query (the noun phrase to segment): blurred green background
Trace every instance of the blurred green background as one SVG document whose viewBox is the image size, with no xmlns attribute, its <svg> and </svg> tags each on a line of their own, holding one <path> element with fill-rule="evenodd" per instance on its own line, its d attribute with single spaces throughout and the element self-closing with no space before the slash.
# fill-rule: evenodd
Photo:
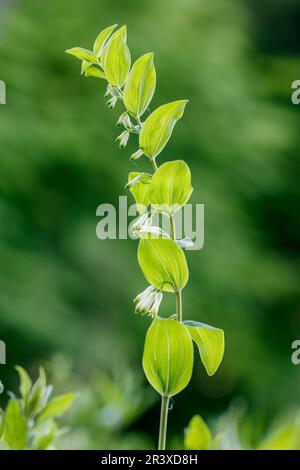
<svg viewBox="0 0 300 470">
<path fill-rule="evenodd" d="M 226 336 L 226 353 L 222 367 L 214 377 L 208 379 L 197 357 L 191 386 L 176 398 L 169 422 L 169 442 L 180 442 L 184 427 L 196 412 L 211 423 L 234 405 L 243 410 L 242 433 L 254 446 L 275 421 L 287 413 L 295 414 L 299 403 L 300 368 L 291 363 L 291 342 L 300 338 L 299 252 L 300 248 L 299 187 L 299 108 L 291 103 L 291 83 L 300 77 L 300 8 L 298 0 L 168 0 L 54 0 L 50 2 L 21 0 L 0 2 L 0 79 L 7 83 L 7 104 L 0 107 L 0 337 L 7 344 L 7 366 L 0 366 L 0 378 L 7 389 L 17 386 L 13 365 L 20 364 L 35 372 L 37 364 L 44 364 L 58 391 L 80 390 L 82 394 L 68 420 L 72 429 L 61 446 L 76 448 L 143 448 L 156 446 L 159 411 L 158 398 L 146 382 L 141 365 L 142 348 L 149 320 L 133 314 L 133 297 L 147 286 L 136 261 L 136 241 L 101 241 L 96 238 L 96 207 L 103 202 L 117 203 L 119 195 L 126 195 L 125 184 L 128 172 L 146 164 L 129 162 L 129 155 L 137 146 L 133 141 L 125 151 L 120 151 L 114 141 L 118 134 L 115 123 L 122 110 L 108 111 L 104 100 L 105 84 L 102 80 L 80 78 L 80 63 L 63 52 L 74 45 L 90 48 L 99 31 L 112 23 L 127 24 L 129 46 L 134 60 L 144 52 L 154 51 L 158 80 L 152 108 L 172 100 L 186 98 L 190 100 L 183 120 L 177 125 L 170 143 L 159 158 L 159 162 L 180 158 L 186 160 L 192 171 L 194 191 L 191 202 L 205 203 L 205 245 L 203 251 L 187 252 L 190 269 L 190 281 L 184 292 L 184 316 L 223 328 Z M 167 299 L 162 306 L 162 313 L 167 316 L 174 305 Z"/>
</svg>

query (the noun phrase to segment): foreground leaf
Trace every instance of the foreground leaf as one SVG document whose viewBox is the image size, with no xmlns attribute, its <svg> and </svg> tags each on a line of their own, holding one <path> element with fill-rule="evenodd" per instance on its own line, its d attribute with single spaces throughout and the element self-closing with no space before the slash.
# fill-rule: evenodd
<svg viewBox="0 0 300 470">
<path fill-rule="evenodd" d="M 149 53 L 142 56 L 134 63 L 130 72 L 127 78 L 124 90 L 124 103 L 127 110 L 134 116 L 139 118 L 147 109 L 152 99 L 155 90 L 156 82 L 156 73 L 153 60 L 154 55 L 153 53 Z"/>
<path fill-rule="evenodd" d="M 183 289 L 187 282 L 189 274 L 186 259 L 184 253 L 172 239 L 159 238 L 155 239 L 148 238 L 140 240 L 138 250 L 138 262 L 143 273 L 148 282 L 156 288 L 166 292 L 174 292 Z"/>
<path fill-rule="evenodd" d="M 155 158 L 164 148 L 171 136 L 174 127 L 176 123 L 183 115 L 187 100 L 182 100 L 176 101 L 161 106 L 151 113 L 144 123 L 139 138 L 139 146 L 145 155 L 151 159 Z"/>
<path fill-rule="evenodd" d="M 38 424 L 39 424 L 51 418 L 57 417 L 64 413 L 66 410 L 70 408 L 75 397 L 75 393 L 70 393 L 63 395 L 53 398 L 46 406 L 38 418 Z"/>
<path fill-rule="evenodd" d="M 8 404 L 5 414 L 5 440 L 9 447 L 13 450 L 21 450 L 25 448 L 27 436 L 27 426 L 26 421 L 24 417 L 21 412 L 20 403 L 15 399 L 11 399 Z"/>
<path fill-rule="evenodd" d="M 212 376 L 217 370 L 223 358 L 225 346 L 224 337 L 224 333 L 222 329 L 215 328 L 211 326 L 202 323 L 191 321 L 184 321 L 184 324 L 187 326 L 194 341 L 198 347 L 200 356 L 202 361 L 209 376 Z"/>
<path fill-rule="evenodd" d="M 199 415 L 195 415 L 191 420 L 188 427 L 185 431 L 184 440 L 184 448 L 188 450 L 205 450 L 210 448 L 212 443 L 212 436 L 210 430 L 207 425 Z"/>
<path fill-rule="evenodd" d="M 20 391 L 21 395 L 24 400 L 26 405 L 27 405 L 30 392 L 32 384 L 32 382 L 29 376 L 25 370 L 20 366 L 16 366 L 15 368 L 17 371 L 19 375 L 20 381 Z"/>
<path fill-rule="evenodd" d="M 182 323 L 173 320 L 157 318 L 152 323 L 147 333 L 145 343 L 143 357 L 143 366 L 146 377 L 154 389 L 162 395 L 171 397 L 181 392 L 188 384 L 192 375 L 193 363 L 193 347 L 191 338 L 189 333 Z"/>
</svg>

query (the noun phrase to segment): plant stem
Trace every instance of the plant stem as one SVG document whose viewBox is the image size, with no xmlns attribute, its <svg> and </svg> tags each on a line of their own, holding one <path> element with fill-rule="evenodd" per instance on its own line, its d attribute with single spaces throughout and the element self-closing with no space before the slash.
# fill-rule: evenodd
<svg viewBox="0 0 300 470">
<path fill-rule="evenodd" d="M 176 238 L 175 224 L 174 217 L 172 213 L 170 213 L 170 234 L 172 239 L 175 240 Z"/>
<path fill-rule="evenodd" d="M 161 405 L 160 424 L 159 433 L 159 437 L 158 450 L 165 450 L 166 446 L 167 421 L 168 419 L 169 398 L 169 396 L 166 396 L 162 395 Z"/>
<path fill-rule="evenodd" d="M 177 321 L 182 322 L 182 294 L 181 290 L 175 292 L 176 298 L 176 311 Z"/>
<path fill-rule="evenodd" d="M 157 171 L 158 167 L 156 163 L 155 158 L 154 158 L 150 160 L 154 173 Z"/>
</svg>

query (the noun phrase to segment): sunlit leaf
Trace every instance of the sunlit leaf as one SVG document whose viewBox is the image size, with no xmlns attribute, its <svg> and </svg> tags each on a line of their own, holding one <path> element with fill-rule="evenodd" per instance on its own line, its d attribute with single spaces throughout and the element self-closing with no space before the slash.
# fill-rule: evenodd
<svg viewBox="0 0 300 470">
<path fill-rule="evenodd" d="M 124 103 L 127 110 L 134 116 L 139 117 L 146 111 L 153 96 L 156 84 L 156 73 L 153 60 L 153 53 L 149 53 L 142 56 L 134 63 L 126 81 L 124 89 Z"/>
<path fill-rule="evenodd" d="M 157 317 L 152 323 L 147 333 L 145 343 L 143 357 L 143 366 L 146 377 L 154 389 L 162 395 L 171 396 L 178 394 L 188 385 L 192 374 L 193 364 L 193 347 L 191 338 L 189 333 L 183 324 L 174 320 L 164 319 Z"/>
<path fill-rule="evenodd" d="M 188 269 L 186 259 L 184 253 L 173 240 L 162 238 L 152 239 L 148 238 L 140 240 L 138 250 L 138 258 L 139 264 L 144 275 L 148 282 L 155 287 L 163 291 L 172 292 L 183 289 L 188 280 Z"/>
<path fill-rule="evenodd" d="M 188 100 L 179 100 L 161 106 L 151 113 L 144 123 L 139 138 L 139 146 L 146 156 L 153 160 L 163 149 L 170 138 L 174 127 L 177 121 L 182 117 L 187 101 Z"/>
<path fill-rule="evenodd" d="M 224 333 L 222 329 L 215 328 L 211 326 L 202 323 L 191 321 L 184 321 L 184 324 L 187 326 L 194 341 L 198 347 L 201 359 L 204 365 L 207 372 L 210 376 L 214 374 L 217 370 L 223 358 L 225 346 Z"/>
<path fill-rule="evenodd" d="M 103 31 L 102 30 L 94 42 L 93 51 L 98 57 L 101 53 L 102 49 L 109 37 L 113 31 L 117 26 L 117 24 L 105 28 Z"/>
<path fill-rule="evenodd" d="M 174 212 L 186 204 L 193 190 L 191 183 L 191 174 L 188 166 L 184 161 L 179 160 L 173 161 L 162 164 L 154 174 L 151 183 L 149 191 L 149 199 L 155 210 L 163 212 Z"/>
<path fill-rule="evenodd" d="M 188 450 L 204 450 L 209 449 L 212 443 L 212 436 L 210 430 L 207 425 L 199 415 L 195 415 L 191 420 L 188 426 L 185 430 L 184 441 L 184 448 Z"/>
<path fill-rule="evenodd" d="M 15 399 L 11 399 L 8 404 L 6 409 L 5 416 L 5 431 L 4 438 L 11 450 L 21 450 L 25 448 L 27 436 L 27 426 L 25 418 L 22 414 L 19 402 Z"/>
<path fill-rule="evenodd" d="M 90 65 L 85 71 L 85 76 L 88 77 L 93 77 L 97 78 L 106 79 L 105 73 L 99 68 L 92 65 Z"/>
<path fill-rule="evenodd" d="M 134 197 L 136 202 L 139 213 L 142 214 L 146 211 L 146 209 L 149 204 L 148 190 L 149 190 L 151 179 L 151 175 L 146 173 L 136 172 L 131 172 L 128 176 L 128 182 L 127 186 Z"/>
<path fill-rule="evenodd" d="M 126 33 L 126 28 L 123 27 L 115 33 L 114 33 L 105 46 L 101 58 L 102 63 L 105 73 L 107 79 L 111 86 L 116 87 L 122 87 L 124 84 L 130 69 L 131 62 L 131 58 L 129 49 L 124 38 L 124 30 Z"/>
<path fill-rule="evenodd" d="M 96 64 L 98 64 L 98 59 L 95 53 L 86 49 L 79 47 L 75 47 L 64 51 L 67 53 L 74 56 L 79 59 L 85 61 Z"/>
</svg>

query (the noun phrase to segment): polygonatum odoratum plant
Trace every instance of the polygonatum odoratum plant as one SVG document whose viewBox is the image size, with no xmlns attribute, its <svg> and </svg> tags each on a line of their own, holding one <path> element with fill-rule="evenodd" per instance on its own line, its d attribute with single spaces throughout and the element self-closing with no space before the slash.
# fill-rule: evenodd
<svg viewBox="0 0 300 470">
<path fill-rule="evenodd" d="M 134 198 L 139 217 L 132 225 L 132 231 L 138 242 L 138 263 L 149 286 L 134 299 L 136 313 L 150 315 L 151 323 L 146 335 L 143 356 L 143 369 L 148 380 L 152 386 L 161 396 L 161 411 L 158 449 L 165 449 L 166 441 L 167 422 L 170 398 L 178 394 L 188 385 L 192 374 L 194 358 L 193 342 L 197 346 L 201 360 L 209 376 L 213 375 L 217 370 L 222 360 L 224 352 L 224 335 L 223 330 L 196 321 L 186 320 L 183 315 L 182 292 L 188 281 L 189 273 L 185 252 L 192 242 L 188 239 L 177 239 L 175 214 L 183 208 L 192 194 L 191 173 L 187 163 L 181 160 L 171 161 L 158 165 L 159 157 L 171 137 L 177 122 L 183 116 L 188 100 L 184 99 L 170 102 L 162 105 L 152 111 L 150 106 L 156 87 L 156 73 L 153 53 L 145 53 L 132 64 L 130 51 L 127 44 L 127 31 L 126 26 L 113 25 L 100 32 L 91 51 L 81 47 L 75 47 L 66 51 L 80 60 L 82 76 L 102 79 L 107 82 L 106 96 L 109 109 L 122 104 L 123 109 L 116 124 L 124 129 L 116 139 L 121 148 L 125 148 L 130 137 L 135 134 L 138 139 L 138 150 L 131 155 L 131 160 L 143 159 L 148 162 L 149 171 L 133 171 L 129 173 L 126 187 Z M 170 312 L 159 316 L 158 312 L 165 293 L 174 294 L 176 313 Z M 156 214 L 168 219 L 168 230 L 163 230 L 160 225 L 154 223 Z M 192 312 L 187 312 L 189 318 Z"/>
</svg>

